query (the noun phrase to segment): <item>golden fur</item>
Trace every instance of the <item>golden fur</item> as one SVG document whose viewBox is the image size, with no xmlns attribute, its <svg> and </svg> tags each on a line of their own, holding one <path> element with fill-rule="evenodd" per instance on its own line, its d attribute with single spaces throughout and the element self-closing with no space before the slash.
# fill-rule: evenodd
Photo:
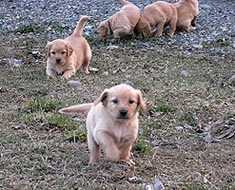
<svg viewBox="0 0 235 190">
<path fill-rule="evenodd" d="M 199 14 L 199 10 L 198 5 L 199 7 L 198 0 L 180 0 L 180 1 L 174 4 L 176 6 L 178 14 L 177 26 L 177 30 L 183 31 L 187 31 L 187 32 L 195 30 L 197 28 L 195 27 L 196 23 L 197 15 Z"/>
<path fill-rule="evenodd" d="M 143 100 L 141 92 L 138 90 L 136 90 L 130 86 L 125 84 L 121 84 L 108 89 L 106 89 L 94 103 L 82 104 L 64 108 L 59 111 L 60 113 L 79 112 L 83 112 L 88 113 L 86 123 L 87 129 L 87 133 L 88 145 L 90 152 L 90 164 L 94 164 L 100 161 L 100 149 L 102 149 L 109 160 L 116 162 L 122 160 L 130 164 L 134 164 L 130 159 L 130 153 L 132 145 L 135 140 L 137 136 L 138 128 L 138 110 L 140 106 L 144 111 L 146 108 L 145 102 Z"/>
<path fill-rule="evenodd" d="M 47 63 L 47 67 L 46 72 L 48 76 L 49 77 L 54 78 L 58 74 L 64 74 L 61 76 L 65 79 L 68 79 L 76 73 L 82 64 L 84 72 L 89 73 L 88 70 L 88 66 L 90 62 L 91 56 L 91 51 L 88 43 L 84 37 L 82 35 L 82 30 L 85 23 L 87 22 L 88 18 L 87 16 L 83 16 L 79 21 L 76 28 L 73 33 L 73 34 L 68 37 L 64 39 L 58 39 L 51 42 L 48 42 L 46 47 Z"/>
<path fill-rule="evenodd" d="M 113 41 L 117 40 L 118 39 L 122 36 L 132 31 L 136 25 L 140 17 L 140 9 L 132 3 L 124 0 L 118 0 L 116 1 L 120 2 L 123 6 L 120 11 L 119 11 L 107 19 L 103 21 L 99 24 L 97 28 L 98 34 L 100 40 L 104 40 L 108 38 L 113 32 L 114 37 Z"/>
<path fill-rule="evenodd" d="M 141 15 L 140 19 L 135 28 L 135 33 L 137 36 L 140 32 L 144 37 L 150 37 L 151 33 L 151 27 L 156 27 L 156 34 L 158 37 L 162 36 L 163 31 L 164 27 L 168 26 L 169 24 L 170 28 L 169 34 L 172 38 L 176 29 L 177 15 L 177 11 L 176 7 L 172 4 L 167 2 L 162 1 L 158 1 L 156 2 L 146 6 L 142 15 Z"/>
</svg>

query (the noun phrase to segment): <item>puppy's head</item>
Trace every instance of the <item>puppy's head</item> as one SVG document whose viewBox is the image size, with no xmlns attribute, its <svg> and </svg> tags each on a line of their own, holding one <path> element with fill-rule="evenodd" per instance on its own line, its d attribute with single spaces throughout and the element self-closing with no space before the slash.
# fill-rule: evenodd
<svg viewBox="0 0 235 190">
<path fill-rule="evenodd" d="M 137 24 L 134 29 L 135 35 L 138 36 L 140 34 L 142 34 L 143 37 L 150 37 L 151 31 L 151 27 L 149 23 L 146 18 L 142 15 L 141 15 L 139 20 Z"/>
<path fill-rule="evenodd" d="M 73 51 L 73 49 L 70 44 L 69 44 L 64 40 L 58 39 L 51 42 L 48 42 L 46 46 L 46 54 L 48 59 L 50 63 L 58 65 L 65 65 L 67 61 L 67 58 L 70 57 Z"/>
<path fill-rule="evenodd" d="M 99 41 L 100 40 L 105 40 L 109 35 L 110 37 L 111 33 L 109 25 L 108 20 L 104 20 L 106 21 L 103 21 L 99 24 L 97 28 L 98 34 Z"/>
<path fill-rule="evenodd" d="M 98 100 L 96 100 L 95 104 L 102 102 L 103 105 L 108 114 L 115 120 L 123 120 L 130 119 L 135 116 L 137 112 L 140 107 L 145 111 L 146 110 L 146 106 L 141 93 L 139 90 L 136 90 L 130 86 L 125 84 L 121 84 L 116 86 L 115 86 L 110 89 L 106 89 L 101 95 Z"/>
</svg>

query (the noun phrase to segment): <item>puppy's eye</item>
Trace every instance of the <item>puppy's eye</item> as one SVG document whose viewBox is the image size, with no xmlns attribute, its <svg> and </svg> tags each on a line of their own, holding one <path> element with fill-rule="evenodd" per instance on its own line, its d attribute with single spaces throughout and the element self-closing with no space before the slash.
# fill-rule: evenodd
<svg viewBox="0 0 235 190">
<path fill-rule="evenodd" d="M 54 55 L 55 55 L 56 52 L 50 52 Z"/>
<path fill-rule="evenodd" d="M 133 100 L 129 100 L 129 104 L 133 104 L 135 102 Z"/>
<path fill-rule="evenodd" d="M 115 99 L 111 101 L 115 104 L 119 103 L 118 102 L 118 101 L 119 100 Z"/>
<path fill-rule="evenodd" d="M 67 52 L 64 51 L 62 51 L 61 54 L 63 55 Z"/>
</svg>

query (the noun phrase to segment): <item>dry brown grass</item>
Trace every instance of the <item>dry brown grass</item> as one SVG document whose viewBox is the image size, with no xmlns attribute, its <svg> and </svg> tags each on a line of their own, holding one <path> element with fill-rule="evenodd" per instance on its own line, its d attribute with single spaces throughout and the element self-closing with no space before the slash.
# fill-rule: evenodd
<svg viewBox="0 0 235 190">
<path fill-rule="evenodd" d="M 146 43 L 150 46 L 167 43 L 169 39 L 141 41 L 135 40 L 124 40 L 117 44 L 121 48 L 111 51 L 106 50 L 108 44 L 100 43 L 93 39 L 89 39 L 93 52 L 91 66 L 98 68 L 99 72 L 86 75 L 79 71 L 73 79 L 82 82 L 80 87 L 72 87 L 59 78 L 54 81 L 46 79 L 45 66 L 44 47 L 47 41 L 45 37 L 32 38 L 27 35 L 10 34 L 6 36 L 1 33 L 0 68 L 1 73 L 0 88 L 0 140 L 0 188 L 5 189 L 128 189 L 144 189 L 145 184 L 153 183 L 159 178 L 167 189 L 235 189 L 235 159 L 234 134 L 234 99 L 234 86 L 228 85 L 228 79 L 234 74 L 233 53 L 228 51 L 224 57 L 210 51 L 210 46 L 201 50 L 197 50 L 190 56 L 184 55 L 184 50 L 179 50 L 168 48 L 167 50 L 155 49 L 147 51 L 143 48 L 136 49 L 137 44 Z M 72 117 L 62 116 L 57 113 L 60 108 L 77 103 L 89 102 L 93 100 L 106 88 L 127 81 L 131 81 L 136 89 L 141 89 L 147 102 L 148 108 L 148 116 L 141 115 L 139 137 L 133 148 L 133 159 L 137 164 L 133 168 L 121 163 L 116 164 L 105 161 L 96 166 L 88 166 L 88 160 L 89 154 L 86 141 L 85 118 L 81 116 Z M 23 59 L 24 66 L 14 67 L 8 63 L 8 58 Z M 209 143 L 203 139 L 208 133 L 212 134 L 213 142 Z M 179 75 L 182 70 L 187 70 L 190 76 L 183 78 Z M 38 53 L 32 55 L 32 49 Z M 225 137 L 218 139 L 222 133 Z M 177 43 L 173 45 L 177 47 Z"/>
</svg>

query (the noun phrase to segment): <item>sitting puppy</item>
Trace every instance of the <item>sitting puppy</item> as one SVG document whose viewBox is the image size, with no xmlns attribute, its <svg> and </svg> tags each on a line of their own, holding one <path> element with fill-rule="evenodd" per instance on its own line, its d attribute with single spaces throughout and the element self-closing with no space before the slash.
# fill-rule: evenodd
<svg viewBox="0 0 235 190">
<path fill-rule="evenodd" d="M 75 74 L 82 64 L 85 73 L 89 73 L 88 70 L 88 66 L 90 62 L 91 58 L 91 51 L 88 43 L 84 37 L 82 36 L 82 32 L 84 24 L 87 22 L 88 18 L 87 16 L 83 16 L 79 21 L 76 28 L 73 33 L 73 34 L 68 37 L 64 39 L 58 39 L 51 42 L 48 42 L 46 46 L 47 58 L 47 67 L 46 72 L 48 76 L 49 77 L 53 78 L 58 74 L 63 74 L 63 79 L 68 79 Z"/>
<path fill-rule="evenodd" d="M 199 7 L 198 9 L 199 3 L 198 5 L 198 0 L 181 0 L 178 2 L 173 4 L 176 6 L 178 14 L 177 29 L 177 30 L 182 31 L 188 31 L 186 32 L 192 31 L 196 29 L 195 24 L 196 26 L 196 22 L 197 16 L 199 12 Z"/>
<path fill-rule="evenodd" d="M 163 31 L 164 27 L 168 26 L 169 24 L 170 28 L 169 34 L 172 38 L 176 29 L 177 18 L 177 11 L 176 7 L 172 4 L 167 2 L 162 1 L 158 1 L 156 2 L 146 6 L 142 15 L 141 15 L 139 20 L 134 30 L 136 36 L 137 36 L 141 33 L 143 37 L 150 37 L 151 35 L 151 27 L 156 27 L 156 34 L 158 37 L 162 36 Z"/>
<path fill-rule="evenodd" d="M 145 102 L 143 100 L 141 92 L 138 90 L 136 90 L 130 86 L 125 84 L 120 84 L 104 91 L 101 95 L 94 103 L 82 104 L 73 106 L 66 108 L 61 109 L 59 112 L 62 113 L 79 112 L 88 113 L 86 121 L 87 131 L 88 147 L 90 151 L 90 164 L 94 164 L 100 161 L 100 148 L 103 150 L 108 159 L 114 162 L 121 160 L 126 162 L 131 165 L 135 163 L 130 160 L 130 152 L 132 145 L 135 140 L 137 136 L 138 128 L 138 110 L 140 106 L 144 111 L 146 108 Z"/>
<path fill-rule="evenodd" d="M 109 36 L 113 34 L 114 36 L 113 42 L 114 41 L 115 41 L 121 37 L 122 36 L 129 33 L 129 32 L 133 31 L 133 30 L 137 23 L 140 17 L 140 9 L 133 4 L 133 3 L 123 0 L 117 0 L 115 1 L 119 1 L 123 6 L 120 11 L 119 11 L 110 17 L 106 20 L 101 22 L 98 26 L 97 29 L 100 41 L 101 40 L 106 40 Z"/>
</svg>

